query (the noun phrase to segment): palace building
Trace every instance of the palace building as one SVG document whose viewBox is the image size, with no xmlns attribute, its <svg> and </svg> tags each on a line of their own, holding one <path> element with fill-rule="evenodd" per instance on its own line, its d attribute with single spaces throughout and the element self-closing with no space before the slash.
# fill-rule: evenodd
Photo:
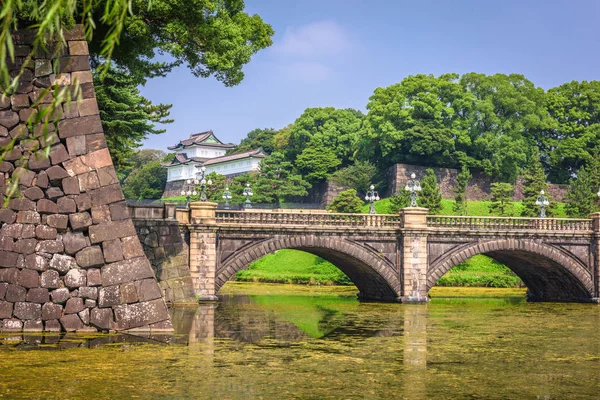
<svg viewBox="0 0 600 400">
<path fill-rule="evenodd" d="M 216 137 L 212 130 L 204 132 L 192 134 L 189 138 L 180 141 L 177 145 L 168 147 L 169 150 L 177 152 L 174 159 L 171 163 L 162 165 L 168 170 L 167 183 L 163 197 L 178 196 L 185 181 L 196 177 L 199 172 L 199 167 L 206 166 L 206 174 L 213 172 L 229 177 L 235 176 L 258 170 L 260 161 L 268 155 L 260 148 L 236 154 L 226 155 L 227 150 L 236 148 L 234 144 L 224 143 Z"/>
</svg>

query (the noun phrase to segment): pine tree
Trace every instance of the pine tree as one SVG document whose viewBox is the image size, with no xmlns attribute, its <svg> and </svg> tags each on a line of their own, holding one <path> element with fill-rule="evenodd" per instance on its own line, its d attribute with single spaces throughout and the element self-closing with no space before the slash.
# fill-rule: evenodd
<svg viewBox="0 0 600 400">
<path fill-rule="evenodd" d="M 512 214 L 512 198 L 514 190 L 514 185 L 507 183 L 493 183 L 491 186 L 492 198 L 492 202 L 489 207 L 490 213 L 497 216 L 508 216 Z"/>
<path fill-rule="evenodd" d="M 357 191 L 354 189 L 349 189 L 339 193 L 339 194 L 326 209 L 334 212 L 343 213 L 361 213 L 364 203 L 357 195 Z"/>
<path fill-rule="evenodd" d="M 539 206 L 535 203 L 543 189 L 546 193 L 548 185 L 546 181 L 546 176 L 540 158 L 539 148 L 535 147 L 534 146 L 530 159 L 528 167 L 523 173 L 522 177 L 523 181 L 523 209 L 521 213 L 522 216 L 531 217 L 537 217 L 539 214 Z M 551 217 L 553 210 L 552 201 L 550 205 L 547 209 L 546 214 Z"/>
<path fill-rule="evenodd" d="M 455 203 L 453 206 L 453 211 L 459 215 L 467 215 L 467 202 L 466 189 L 472 176 L 469 169 L 466 164 L 462 164 L 461 170 L 457 176 L 456 180 L 455 195 Z"/>
<path fill-rule="evenodd" d="M 424 177 L 421 182 L 422 189 L 419 195 L 420 206 L 424 207 L 429 209 L 429 214 L 435 214 L 439 212 L 442 208 L 441 203 L 442 198 L 439 186 L 433 169 L 427 169 Z"/>
<path fill-rule="evenodd" d="M 593 161 L 587 165 L 580 168 L 577 172 L 577 178 L 570 181 L 569 191 L 564 199 L 566 204 L 565 208 L 566 212 L 569 217 L 578 217 L 583 218 L 594 212 L 600 211 L 599 199 L 597 193 L 600 183 L 600 163 L 597 157 L 594 157 Z"/>
<path fill-rule="evenodd" d="M 403 188 L 394 194 L 390 199 L 390 203 L 389 208 L 391 213 L 398 213 L 402 209 L 408 207 L 410 203 L 410 193 Z"/>
</svg>

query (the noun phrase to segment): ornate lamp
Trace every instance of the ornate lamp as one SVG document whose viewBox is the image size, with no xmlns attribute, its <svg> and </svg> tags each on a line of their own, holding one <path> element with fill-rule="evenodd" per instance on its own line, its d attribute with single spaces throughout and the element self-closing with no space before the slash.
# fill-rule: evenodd
<svg viewBox="0 0 600 400">
<path fill-rule="evenodd" d="M 182 196 L 186 196 L 187 201 L 186 206 L 189 207 L 190 199 L 191 201 L 191 196 L 196 196 L 197 194 L 195 187 L 199 182 L 197 179 L 187 179 L 184 184 L 181 193 Z"/>
<path fill-rule="evenodd" d="M 410 207 L 417 207 L 417 192 L 420 192 L 421 190 L 420 182 L 416 179 L 416 177 L 415 173 L 412 173 L 410 177 L 411 178 L 407 183 L 405 187 L 405 190 L 410 192 Z"/>
<path fill-rule="evenodd" d="M 243 195 L 247 197 L 246 198 L 244 206 L 245 209 L 250 209 L 252 208 L 252 204 L 250 198 L 253 194 L 252 190 L 250 186 L 250 183 L 246 183 L 246 188 L 244 188 Z"/>
<path fill-rule="evenodd" d="M 546 208 L 549 204 L 549 201 L 547 196 L 545 196 L 545 191 L 541 189 L 540 194 L 536 200 L 536 206 L 537 204 L 540 208 L 539 218 L 546 218 Z"/>
<path fill-rule="evenodd" d="M 205 175 L 206 168 L 207 167 L 203 166 L 200 169 L 199 178 L 200 178 L 199 182 L 200 186 L 200 201 L 207 201 L 206 189 L 207 187 L 212 185 L 212 181 L 210 179 L 206 180 Z"/>
<path fill-rule="evenodd" d="M 231 193 L 228 186 L 226 186 L 225 190 L 222 196 L 222 197 L 225 201 L 225 209 L 230 209 L 229 202 L 229 201 L 232 197 Z"/>
<path fill-rule="evenodd" d="M 370 207 L 369 214 L 376 214 L 375 205 L 374 207 L 374 202 L 380 200 L 380 198 L 377 191 L 373 190 L 375 189 L 374 185 L 370 185 L 369 191 L 367 191 L 365 198 L 366 201 L 370 202 Z"/>
</svg>

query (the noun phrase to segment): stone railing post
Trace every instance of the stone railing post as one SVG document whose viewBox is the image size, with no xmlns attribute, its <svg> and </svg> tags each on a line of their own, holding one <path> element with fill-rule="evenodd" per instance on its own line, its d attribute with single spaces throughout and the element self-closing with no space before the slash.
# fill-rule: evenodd
<svg viewBox="0 0 600 400">
<path fill-rule="evenodd" d="M 400 277 L 402 285 L 402 291 L 399 301 L 404 302 L 427 302 L 427 271 L 428 267 L 427 246 L 427 226 L 426 217 L 428 210 L 427 208 L 413 207 L 408 207 L 399 211 L 402 218 L 400 227 L 401 233 L 401 256 Z"/>
<path fill-rule="evenodd" d="M 217 247 L 216 238 L 216 213 L 217 203 L 205 202 L 194 202 L 190 204 L 190 222 L 189 226 L 190 232 L 190 274 L 196 297 L 198 301 L 217 301 L 216 290 Z"/>
<path fill-rule="evenodd" d="M 596 212 L 589 215 L 592 220 L 592 229 L 593 235 L 592 239 L 593 243 L 592 250 L 593 248 L 594 270 L 594 299 L 596 302 L 600 302 L 600 212 Z"/>
<path fill-rule="evenodd" d="M 172 220 L 176 219 L 176 203 L 164 203 L 164 219 L 168 219 Z"/>
</svg>

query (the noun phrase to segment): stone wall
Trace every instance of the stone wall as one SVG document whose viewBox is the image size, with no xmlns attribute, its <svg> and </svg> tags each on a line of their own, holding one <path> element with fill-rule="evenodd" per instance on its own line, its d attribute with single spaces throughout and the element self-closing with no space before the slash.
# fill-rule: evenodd
<svg viewBox="0 0 600 400">
<path fill-rule="evenodd" d="M 389 168 L 388 173 L 388 191 L 387 195 L 389 196 L 405 186 L 413 172 L 420 181 L 425 175 L 426 171 L 429 167 L 404 164 L 398 163 Z M 472 177 L 467 188 L 467 198 L 470 200 L 489 200 L 491 197 L 491 185 L 494 181 L 482 172 L 472 171 Z M 453 199 L 455 195 L 454 188 L 456 184 L 456 178 L 459 170 L 450 168 L 432 168 L 437 178 L 441 193 L 443 198 L 449 199 Z M 548 193 L 554 201 L 561 201 L 566 194 L 568 185 L 548 184 Z M 520 202 L 523 198 L 523 181 L 519 178 L 516 183 L 513 199 Z"/>
<path fill-rule="evenodd" d="M 2 97 L 0 104 L 0 146 L 5 146 L 14 139 L 17 143 L 0 164 L 0 193 L 5 193 L 9 182 L 18 180 L 18 191 L 0 211 L 0 329 L 6 331 L 43 331 L 172 330 L 169 314 L 154 274 L 136 234 L 107 147 L 95 98 L 87 47 L 79 27 L 65 35 L 68 45 L 58 60 L 39 54 L 25 70 L 15 94 Z M 46 133 L 41 125 L 35 125 L 30 132 L 26 120 L 35 112 L 34 103 L 46 104 L 52 100 L 51 93 L 41 97 L 45 87 L 73 85 L 77 82 L 81 85 L 82 99 L 67 106 L 59 105 L 55 115 L 60 121 L 51 125 Z M 31 31 L 20 31 L 14 37 L 17 62 L 12 67 L 14 73 L 29 52 L 33 37 Z M 49 147 L 49 158 L 43 151 Z M 57 76 L 53 67 L 60 68 Z"/>
<path fill-rule="evenodd" d="M 163 198 L 177 197 L 182 195 L 181 194 L 185 181 L 183 180 L 179 180 L 175 181 L 171 181 L 166 183 L 165 189 L 162 195 Z"/>
<path fill-rule="evenodd" d="M 189 269 L 189 233 L 186 227 L 179 224 L 177 220 L 149 220 L 141 219 L 134 221 L 138 237 L 143 246 L 144 251 L 152 266 L 165 300 L 170 303 L 195 303 L 196 301 Z"/>
</svg>

